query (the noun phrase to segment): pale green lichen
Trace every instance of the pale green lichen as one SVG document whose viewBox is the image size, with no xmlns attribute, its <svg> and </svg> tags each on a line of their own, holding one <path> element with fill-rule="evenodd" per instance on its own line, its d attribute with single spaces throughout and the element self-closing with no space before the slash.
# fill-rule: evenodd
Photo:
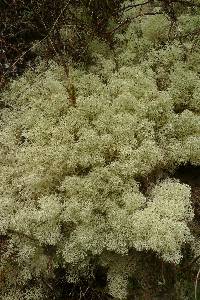
<svg viewBox="0 0 200 300">
<path fill-rule="evenodd" d="M 190 187 L 170 178 L 152 183 L 149 194 L 145 194 L 141 191 L 140 180 L 149 177 L 156 171 L 173 170 L 178 166 L 189 162 L 195 165 L 200 165 L 200 135 L 199 96 L 200 78 L 196 71 L 187 69 L 181 60 L 182 49 L 176 43 L 163 49 L 153 49 L 153 43 L 161 36 L 161 40 L 166 39 L 166 19 L 161 32 L 155 33 L 148 25 L 151 19 L 147 19 L 141 29 L 145 36 L 139 36 L 136 29 L 141 25 L 131 25 L 121 42 L 123 53 L 119 51 L 118 56 L 119 68 L 115 71 L 115 62 L 98 54 L 97 61 L 101 60 L 102 66 L 92 67 L 89 74 L 77 68 L 70 71 L 77 91 L 76 108 L 69 105 L 62 67 L 53 62 L 46 71 L 42 63 L 35 72 L 29 71 L 18 80 L 12 82 L 9 89 L 3 93 L 2 98 L 13 108 L 1 110 L 0 137 L 1 150 L 0 191 L 0 234 L 11 237 L 2 257 L 2 272 L 7 280 L 3 288 L 3 299 L 46 299 L 39 287 L 18 295 L 17 289 L 20 289 L 33 278 L 39 284 L 41 275 L 46 278 L 53 277 L 54 267 L 63 266 L 68 273 L 66 280 L 75 282 L 82 275 L 88 276 L 90 260 L 94 258 L 103 259 L 104 255 L 113 253 L 114 262 L 107 262 L 108 270 L 108 290 L 115 297 L 126 298 L 127 287 L 129 274 L 122 272 L 122 265 L 131 267 L 129 253 L 132 248 L 141 251 L 152 250 L 165 261 L 179 263 L 182 257 L 181 249 L 184 244 L 193 242 L 193 238 L 188 226 L 193 217 Z M 157 83 L 158 78 L 154 68 L 160 68 L 161 60 L 166 75 L 165 89 L 159 90 Z M 44 247 L 55 247 L 56 251 L 52 254 L 45 253 Z M 149 42 L 151 46 L 147 55 L 142 55 Z M 151 16 L 155 24 L 160 24 L 160 18 Z M 117 265 L 118 257 L 122 257 L 123 263 Z M 18 286 L 15 294 L 11 291 L 16 284 Z M 142 57 L 138 61 L 138 50 Z M 15 256 L 15 263 L 10 259 Z M 184 107 L 183 111 L 175 111 Z M 51 259 L 52 265 L 48 267 Z"/>
</svg>

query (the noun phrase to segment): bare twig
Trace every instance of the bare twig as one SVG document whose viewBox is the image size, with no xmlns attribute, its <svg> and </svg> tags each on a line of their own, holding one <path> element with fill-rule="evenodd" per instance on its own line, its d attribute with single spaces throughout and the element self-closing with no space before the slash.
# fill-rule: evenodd
<svg viewBox="0 0 200 300">
<path fill-rule="evenodd" d="M 63 54 L 60 46 L 60 49 L 57 48 L 55 43 L 53 39 L 52 39 L 50 35 L 48 37 L 52 48 L 55 53 L 55 54 L 63 67 L 66 79 L 67 86 L 66 88 L 68 93 L 70 105 L 75 107 L 76 105 L 76 99 L 75 88 L 73 83 L 71 80 L 69 72 L 69 66 L 65 61 Z M 42 17 L 40 15 L 40 17 L 45 29 L 47 30 L 46 24 L 45 23 Z"/>
<path fill-rule="evenodd" d="M 170 3 L 173 4 L 171 3 L 176 3 L 184 5 L 190 7 L 200 7 L 200 4 L 198 3 L 192 2 L 194 1 L 182 0 L 171 0 Z M 123 11 L 130 10 L 130 9 L 142 6 L 149 4 L 153 2 L 152 0 L 148 0 L 148 1 L 141 3 L 136 3 L 130 4 L 126 6 L 122 7 L 123 8 L 119 11 Z M 162 0 L 159 1 L 162 2 Z"/>
<path fill-rule="evenodd" d="M 135 16 L 127 18 L 127 19 L 122 22 L 120 22 L 118 26 L 113 29 L 113 30 L 107 33 L 110 35 L 112 35 L 114 33 L 120 28 L 130 23 L 131 21 L 140 17 L 147 16 L 151 16 L 164 14 L 161 12 L 150 12 L 148 13 L 141 13 Z"/>
<path fill-rule="evenodd" d="M 200 255 L 199 255 L 196 257 L 189 263 L 184 267 L 183 266 L 182 271 L 185 271 L 192 267 L 193 264 L 197 262 L 200 258 Z"/>
<path fill-rule="evenodd" d="M 196 277 L 195 284 L 195 300 L 197 300 L 197 290 L 198 284 L 198 280 L 200 273 L 200 267 Z"/>
<path fill-rule="evenodd" d="M 47 286 L 53 291 L 53 287 L 48 283 L 48 281 L 43 278 L 40 279 L 44 282 L 44 284 Z"/>
<path fill-rule="evenodd" d="M 60 18 L 64 12 L 67 8 L 71 1 L 72 0 L 69 0 L 66 4 L 61 11 L 59 15 L 55 21 L 52 27 L 46 36 L 39 41 L 37 42 L 27 50 L 22 53 L 10 67 L 8 71 L 3 74 L 4 75 L 8 74 L 9 70 L 13 68 L 22 58 L 36 46 L 40 44 L 49 37 L 52 32 L 55 28 Z"/>
<path fill-rule="evenodd" d="M 150 0 L 142 3 L 130 4 L 121 8 L 120 11 L 127 11 L 133 8 L 140 7 L 150 3 L 152 1 Z"/>
</svg>

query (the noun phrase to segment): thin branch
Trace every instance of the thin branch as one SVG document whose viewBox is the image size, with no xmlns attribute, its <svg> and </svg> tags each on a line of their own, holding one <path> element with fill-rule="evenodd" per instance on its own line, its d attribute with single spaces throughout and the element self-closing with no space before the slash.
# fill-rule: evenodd
<svg viewBox="0 0 200 300">
<path fill-rule="evenodd" d="M 191 265 L 193 265 L 200 259 L 200 255 L 199 255 L 196 257 L 189 263 L 181 269 L 183 273 L 184 270 L 184 272 L 190 268 L 193 266 Z"/>
<path fill-rule="evenodd" d="M 200 273 L 200 268 L 199 270 L 196 277 L 195 284 L 195 300 L 197 300 L 197 292 L 198 280 Z"/>
<path fill-rule="evenodd" d="M 164 14 L 161 12 L 153 12 L 155 13 L 151 12 L 153 13 L 142 13 L 132 17 L 127 18 L 127 19 L 120 23 L 119 24 L 117 27 L 112 30 L 113 31 L 108 32 L 108 35 L 112 35 L 114 33 L 120 28 L 128 24 L 133 20 L 140 17 L 147 16 L 151 16 Z"/>
<path fill-rule="evenodd" d="M 131 9 L 134 8 L 141 6 L 143 6 L 150 3 L 152 1 L 150 0 L 142 3 L 130 4 L 126 6 L 121 8 L 120 11 L 126 11 Z"/>
<path fill-rule="evenodd" d="M 200 255 L 199 254 L 196 258 L 195 257 L 191 263 L 191 265 L 195 263 L 196 262 L 198 262 L 196 261 L 200 259 Z"/>
<path fill-rule="evenodd" d="M 71 106 L 75 107 L 76 105 L 76 97 L 75 88 L 73 83 L 70 78 L 69 69 L 69 64 L 66 63 L 62 52 L 61 50 L 57 48 L 55 43 L 53 39 L 52 39 L 51 36 L 48 37 L 53 50 L 58 58 L 63 67 L 66 79 L 67 85 L 66 89 L 67 89 L 68 94 L 69 98 L 69 102 Z M 45 29 L 47 29 L 46 25 L 44 21 L 41 16 L 40 17 Z"/>
<path fill-rule="evenodd" d="M 51 289 L 53 292 L 53 288 L 48 282 L 48 281 L 43 278 L 41 278 L 41 279 L 45 285 Z"/>
<path fill-rule="evenodd" d="M 59 15 L 55 21 L 52 27 L 48 33 L 44 38 L 37 42 L 27 50 L 22 53 L 17 59 L 10 67 L 8 71 L 3 74 L 4 75 L 6 75 L 9 71 L 11 69 L 19 62 L 22 58 L 36 46 L 37 46 L 43 42 L 44 40 L 48 38 L 54 29 L 58 22 L 60 18 L 64 12 L 67 8 L 71 1 L 72 0 L 69 0 L 66 4 L 61 11 Z"/>
<path fill-rule="evenodd" d="M 70 4 L 71 0 L 69 0 L 61 11 L 59 15 L 55 21 L 50 31 L 49 30 L 49 34 L 53 31 L 59 20 L 62 15 L 68 6 Z"/>
</svg>

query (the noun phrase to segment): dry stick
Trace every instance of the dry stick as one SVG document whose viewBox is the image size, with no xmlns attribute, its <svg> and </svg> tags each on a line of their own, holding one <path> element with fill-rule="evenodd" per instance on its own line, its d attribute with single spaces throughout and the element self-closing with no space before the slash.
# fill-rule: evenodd
<svg viewBox="0 0 200 300">
<path fill-rule="evenodd" d="M 147 4 L 151 3 L 151 0 L 141 3 L 131 4 L 126 6 L 119 10 L 122 11 L 126 11 L 131 9 L 134 8 L 141 6 L 143 6 Z"/>
<path fill-rule="evenodd" d="M 27 50 L 22 53 L 12 65 L 11 65 L 9 69 L 13 68 L 23 57 L 37 45 L 38 45 L 44 41 L 47 37 L 48 35 L 46 36 L 42 39 L 36 43 Z M 8 74 L 8 73 L 8 71 L 3 74 L 4 75 Z"/>
<path fill-rule="evenodd" d="M 126 20 L 120 23 L 117 27 L 112 30 L 113 31 L 108 32 L 108 34 L 112 34 L 116 32 L 114 31 L 116 31 L 121 27 L 129 23 L 133 20 L 140 17 L 147 16 L 160 15 L 164 13 L 160 12 L 153 12 L 155 13 L 151 12 L 153 13 L 145 13 L 139 14 L 135 16 L 127 18 Z"/>
<path fill-rule="evenodd" d="M 48 33 L 44 38 L 37 42 L 27 50 L 22 53 L 23 54 L 19 56 L 15 62 L 11 65 L 9 69 L 13 68 L 17 63 L 18 62 L 30 51 L 37 45 L 41 44 L 51 33 L 53 31 L 61 16 L 68 6 L 70 4 L 71 0 L 69 0 L 61 11 L 59 15 L 55 21 L 52 27 Z M 3 74 L 4 75 L 8 74 L 8 71 Z"/>
<path fill-rule="evenodd" d="M 51 29 L 47 35 L 42 39 L 29 48 L 29 49 L 22 53 L 22 55 L 18 57 L 16 61 L 11 65 L 9 69 L 13 68 L 17 63 L 19 61 L 30 51 L 37 45 L 38 45 L 44 41 L 50 34 L 54 29 L 64 11 L 65 11 L 67 7 L 71 1 L 72 0 L 69 0 L 62 10 L 61 11 L 59 15 L 55 21 Z M 191 2 L 184 0 L 172 0 L 173 3 L 178 3 L 189 6 L 194 7 L 200 7 L 200 4 Z M 131 20 L 125 20 L 125 21 L 117 26 L 113 31 L 113 32 L 110 32 L 111 34 L 120 28 L 120 27 L 124 25 Z M 143 3 L 139 6 L 149 3 L 151 1 L 148 1 Z M 8 74 L 9 71 L 8 71 L 3 74 L 4 75 Z M 139 4 L 135 4 L 135 7 L 139 5 Z M 133 19 L 138 17 L 141 15 L 134 17 Z M 156 14 L 162 14 L 160 13 L 153 13 Z"/>
<path fill-rule="evenodd" d="M 185 0 L 171 0 L 171 3 L 176 3 L 191 7 L 200 7 L 200 4 L 198 3 L 192 2 Z M 144 6 L 144 5 L 152 3 L 152 0 L 147 1 L 142 3 L 130 4 L 122 8 L 120 11 L 124 11 L 129 10 L 133 8 L 139 7 L 140 6 Z"/>
<path fill-rule="evenodd" d="M 199 255 L 195 258 L 189 263 L 184 267 L 180 270 L 185 271 L 192 267 L 193 264 L 197 262 L 200 258 L 200 255 Z"/>
<path fill-rule="evenodd" d="M 69 65 L 66 63 L 62 53 L 56 49 L 56 47 L 55 43 L 51 38 L 51 36 L 49 36 L 49 40 L 51 44 L 53 50 L 60 61 L 63 67 L 66 79 L 67 85 L 67 93 L 68 91 L 70 105 L 74 107 L 76 106 L 76 96 L 74 84 L 72 82 L 70 78 L 69 69 Z M 43 24 L 45 28 L 46 29 L 47 29 L 46 25 L 43 19 L 40 17 Z"/>
<path fill-rule="evenodd" d="M 196 277 L 195 286 L 195 300 L 197 300 L 197 292 L 198 280 L 200 273 L 200 267 Z"/>
<path fill-rule="evenodd" d="M 60 59 L 63 66 L 66 78 L 67 84 L 67 93 L 68 91 L 70 105 L 74 107 L 76 106 L 76 94 L 74 85 L 72 81 L 71 80 L 69 72 L 69 65 L 67 65 L 62 54 L 60 54 L 59 56 L 59 60 Z"/>
</svg>

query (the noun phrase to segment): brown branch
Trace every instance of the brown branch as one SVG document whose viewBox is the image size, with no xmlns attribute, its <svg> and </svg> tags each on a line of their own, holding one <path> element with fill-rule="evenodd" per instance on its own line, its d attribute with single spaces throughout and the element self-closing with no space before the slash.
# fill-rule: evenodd
<svg viewBox="0 0 200 300">
<path fill-rule="evenodd" d="M 66 79 L 67 85 L 67 90 L 69 98 L 69 102 L 71 106 L 75 107 L 76 105 L 76 96 L 75 87 L 72 81 L 71 81 L 69 69 L 69 65 L 65 62 L 63 55 L 63 54 L 60 53 L 59 56 L 60 61 L 63 67 Z"/>
<path fill-rule="evenodd" d="M 132 17 L 127 18 L 126 20 L 122 22 L 115 28 L 111 31 L 106 34 L 111 35 L 114 33 L 120 28 L 128 24 L 133 20 L 140 17 L 147 16 L 151 16 L 164 14 L 161 12 L 153 12 L 151 13 L 142 13 Z"/>
<path fill-rule="evenodd" d="M 200 258 L 200 255 L 199 255 L 196 257 L 189 263 L 180 270 L 185 271 L 192 267 Z"/>
<path fill-rule="evenodd" d="M 130 9 L 138 7 L 143 6 L 152 2 L 151 0 L 147 1 L 142 3 L 130 4 L 122 8 L 120 11 L 123 11 L 130 10 Z"/>
<path fill-rule="evenodd" d="M 71 106 L 75 107 L 76 105 L 76 97 L 75 88 L 73 83 L 70 78 L 69 70 L 69 66 L 66 62 L 63 55 L 61 48 L 62 48 L 62 45 L 58 48 L 55 43 L 53 39 L 49 35 L 49 40 L 53 50 L 58 59 L 63 67 L 66 80 L 67 86 L 68 87 L 66 87 L 69 98 L 69 102 Z M 44 20 L 41 18 L 43 24 L 46 30 L 46 26 Z M 59 34 L 58 32 L 57 34 Z"/>
<path fill-rule="evenodd" d="M 32 46 L 21 54 L 16 60 L 10 67 L 8 71 L 3 74 L 4 75 L 8 74 L 9 70 L 11 70 L 21 59 L 37 45 L 41 44 L 42 42 L 48 38 L 55 28 L 59 20 L 64 12 L 67 8 L 71 1 L 72 0 L 69 0 L 66 4 L 61 11 L 59 15 L 55 21 L 52 27 L 45 37 L 41 39 L 41 40 L 37 42 Z"/>
<path fill-rule="evenodd" d="M 197 300 L 197 291 L 198 281 L 200 273 L 200 267 L 199 269 L 196 277 L 195 284 L 195 300 Z"/>
</svg>

